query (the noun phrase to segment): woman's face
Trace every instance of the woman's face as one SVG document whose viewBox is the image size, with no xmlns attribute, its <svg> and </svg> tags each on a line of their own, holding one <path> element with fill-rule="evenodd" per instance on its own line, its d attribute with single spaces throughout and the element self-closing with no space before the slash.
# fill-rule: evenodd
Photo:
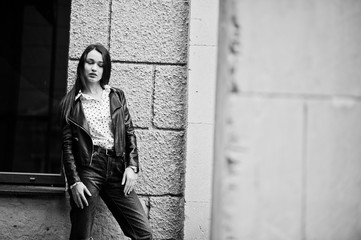
<svg viewBox="0 0 361 240">
<path fill-rule="evenodd" d="M 103 73 L 103 59 L 101 53 L 94 49 L 88 53 L 85 63 L 84 70 L 85 76 L 89 84 L 90 83 L 96 83 L 100 81 L 102 77 Z"/>
</svg>

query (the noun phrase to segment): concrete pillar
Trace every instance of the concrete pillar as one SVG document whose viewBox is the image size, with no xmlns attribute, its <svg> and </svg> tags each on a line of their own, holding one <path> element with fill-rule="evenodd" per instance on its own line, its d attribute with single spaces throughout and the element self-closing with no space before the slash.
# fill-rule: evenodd
<svg viewBox="0 0 361 240">
<path fill-rule="evenodd" d="M 218 17 L 218 0 L 198 0 L 196 1 L 191 1 L 190 12 L 188 66 L 188 97 L 186 159 L 185 194 L 185 208 L 184 239 L 189 240 L 204 240 L 209 239 L 210 233 L 211 193 L 213 165 L 213 151 L 215 96 L 217 45 Z"/>
<path fill-rule="evenodd" d="M 361 128 L 359 123 L 361 118 L 361 1 L 326 0 L 254 1 L 220 0 L 216 116 L 214 173 L 211 239 L 237 239 L 270 240 L 287 239 L 298 240 L 318 240 L 331 239 L 358 240 L 361 235 L 361 164 L 360 157 Z"/>
</svg>

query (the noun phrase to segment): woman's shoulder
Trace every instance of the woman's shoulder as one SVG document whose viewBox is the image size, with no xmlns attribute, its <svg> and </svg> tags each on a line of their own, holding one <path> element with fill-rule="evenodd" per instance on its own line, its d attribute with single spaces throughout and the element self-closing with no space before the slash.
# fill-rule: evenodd
<svg viewBox="0 0 361 240">
<path fill-rule="evenodd" d="M 115 87 L 111 86 L 109 86 L 110 90 L 113 91 L 118 94 L 124 95 L 124 91 L 120 88 Z"/>
</svg>

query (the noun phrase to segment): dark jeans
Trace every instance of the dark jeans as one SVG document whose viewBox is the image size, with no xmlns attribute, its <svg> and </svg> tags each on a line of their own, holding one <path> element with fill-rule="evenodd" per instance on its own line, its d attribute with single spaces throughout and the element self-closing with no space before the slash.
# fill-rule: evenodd
<svg viewBox="0 0 361 240">
<path fill-rule="evenodd" d="M 121 185 L 122 178 L 125 168 L 121 158 L 114 158 L 101 153 L 95 152 L 91 166 L 82 167 L 77 169 L 80 177 L 82 181 L 91 193 L 92 197 L 86 196 L 89 206 L 82 209 L 78 208 L 72 198 L 72 194 L 70 193 L 71 210 L 70 215 L 72 226 L 70 240 L 90 239 L 93 225 L 96 206 L 101 197 L 117 221 L 125 235 L 133 239 L 152 239 L 151 229 L 143 208 L 134 190 L 126 197 L 123 191 L 124 185 Z"/>
</svg>

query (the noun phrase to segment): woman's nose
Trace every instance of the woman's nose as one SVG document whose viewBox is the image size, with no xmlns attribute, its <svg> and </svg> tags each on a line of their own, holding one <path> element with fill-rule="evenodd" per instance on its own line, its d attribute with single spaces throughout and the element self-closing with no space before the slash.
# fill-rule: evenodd
<svg viewBox="0 0 361 240">
<path fill-rule="evenodd" d="M 95 64 L 93 64 L 91 68 L 92 71 L 97 71 L 97 65 Z"/>
</svg>

